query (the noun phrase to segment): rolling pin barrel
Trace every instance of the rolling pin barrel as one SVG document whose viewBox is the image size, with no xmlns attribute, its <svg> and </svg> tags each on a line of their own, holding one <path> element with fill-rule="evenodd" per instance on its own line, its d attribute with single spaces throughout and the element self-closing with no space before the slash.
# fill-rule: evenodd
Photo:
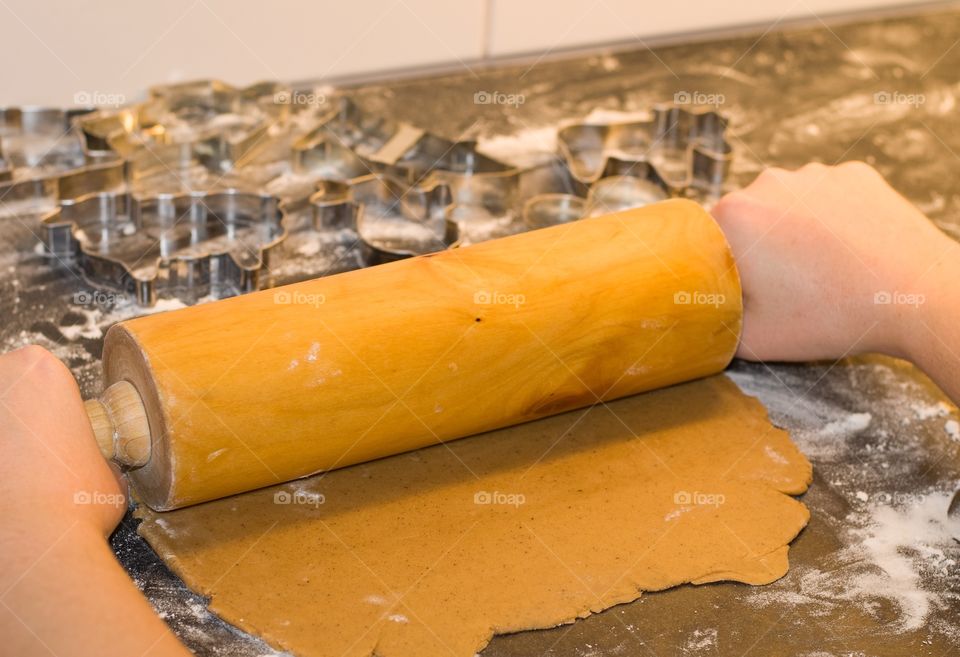
<svg viewBox="0 0 960 657">
<path fill-rule="evenodd" d="M 87 407 L 105 454 L 131 467 L 130 477 L 141 500 L 158 511 L 181 507 L 554 414 L 716 373 L 728 365 L 738 345 L 742 311 L 738 274 L 722 232 L 704 208 L 687 200 L 672 200 L 642 208 L 543 229 L 475 245 L 118 323 L 107 332 L 104 347 L 106 393 Z"/>
</svg>

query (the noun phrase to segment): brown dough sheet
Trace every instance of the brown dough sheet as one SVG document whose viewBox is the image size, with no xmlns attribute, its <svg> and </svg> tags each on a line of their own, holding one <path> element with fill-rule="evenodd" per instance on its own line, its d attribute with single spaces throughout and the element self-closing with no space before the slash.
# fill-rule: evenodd
<svg viewBox="0 0 960 657">
<path fill-rule="evenodd" d="M 496 634 L 551 627 L 639 598 L 640 594 L 682 584 L 732 580 L 754 584 L 771 583 L 786 573 L 788 545 L 808 521 L 808 510 L 790 495 L 803 493 L 811 481 L 811 466 L 783 431 L 771 426 L 763 406 L 722 375 L 181 510 L 158 514 L 141 506 L 141 533 L 191 588 L 211 598 L 210 608 L 228 621 L 296 655 L 343 657 L 471 657 Z"/>
</svg>

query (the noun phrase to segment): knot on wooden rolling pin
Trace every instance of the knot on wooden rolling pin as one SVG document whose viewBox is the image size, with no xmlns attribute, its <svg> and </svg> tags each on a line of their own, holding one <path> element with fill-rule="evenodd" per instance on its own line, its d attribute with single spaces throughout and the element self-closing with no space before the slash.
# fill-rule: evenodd
<svg viewBox="0 0 960 657">
<path fill-rule="evenodd" d="M 141 467 L 149 461 L 151 450 L 151 440 L 148 420 L 142 400 L 135 387 L 127 381 L 120 381 L 108 387 L 99 399 L 86 400 L 85 406 L 100 450 L 105 457 L 127 467 Z"/>
</svg>

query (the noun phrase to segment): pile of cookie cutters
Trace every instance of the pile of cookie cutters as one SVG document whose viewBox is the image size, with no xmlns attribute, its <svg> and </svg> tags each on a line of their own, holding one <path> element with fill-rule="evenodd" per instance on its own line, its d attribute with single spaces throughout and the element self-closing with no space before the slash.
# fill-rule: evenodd
<svg viewBox="0 0 960 657">
<path fill-rule="evenodd" d="M 192 300 L 209 294 L 222 297 L 272 286 L 270 266 L 289 256 L 281 247 L 291 231 L 290 216 L 306 217 L 304 230 L 339 235 L 358 250 L 362 265 L 373 265 L 645 204 L 673 196 L 707 198 L 721 193 L 733 153 L 724 136 L 727 121 L 715 111 L 672 105 L 653 106 L 648 119 L 614 124 L 565 123 L 557 131 L 558 152 L 531 165 L 515 166 L 484 155 L 473 141 L 452 141 L 414 125 L 364 111 L 345 95 L 330 97 L 267 81 L 239 89 L 218 81 L 204 80 L 151 88 L 143 102 L 115 108 L 83 109 L 12 108 L 0 111 L 0 215 L 42 209 L 41 228 L 51 261 L 78 270 L 96 287 L 128 294 L 147 307 L 166 295 Z"/>
<path fill-rule="evenodd" d="M 86 154 L 75 130 L 75 120 L 93 112 L 91 108 L 66 110 L 51 108 L 0 108 L 0 215 L 18 211 L 27 212 L 42 210 L 62 198 L 71 198 L 92 192 L 120 188 L 126 177 L 124 161 L 112 154 L 92 155 Z"/>
</svg>

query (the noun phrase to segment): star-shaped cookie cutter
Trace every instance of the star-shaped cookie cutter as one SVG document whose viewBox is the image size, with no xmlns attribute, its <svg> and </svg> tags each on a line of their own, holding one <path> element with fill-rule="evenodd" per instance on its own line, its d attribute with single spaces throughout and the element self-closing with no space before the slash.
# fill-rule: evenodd
<svg viewBox="0 0 960 657">
<path fill-rule="evenodd" d="M 47 249 L 58 258 L 76 266 L 89 278 L 132 296 L 140 305 L 153 306 L 160 291 L 172 290 L 196 299 L 214 291 L 223 296 L 262 289 L 266 282 L 263 272 L 269 265 L 271 254 L 286 237 L 285 216 L 279 200 L 271 195 L 232 189 L 141 197 L 131 193 L 99 192 L 66 201 L 42 218 Z"/>
</svg>

